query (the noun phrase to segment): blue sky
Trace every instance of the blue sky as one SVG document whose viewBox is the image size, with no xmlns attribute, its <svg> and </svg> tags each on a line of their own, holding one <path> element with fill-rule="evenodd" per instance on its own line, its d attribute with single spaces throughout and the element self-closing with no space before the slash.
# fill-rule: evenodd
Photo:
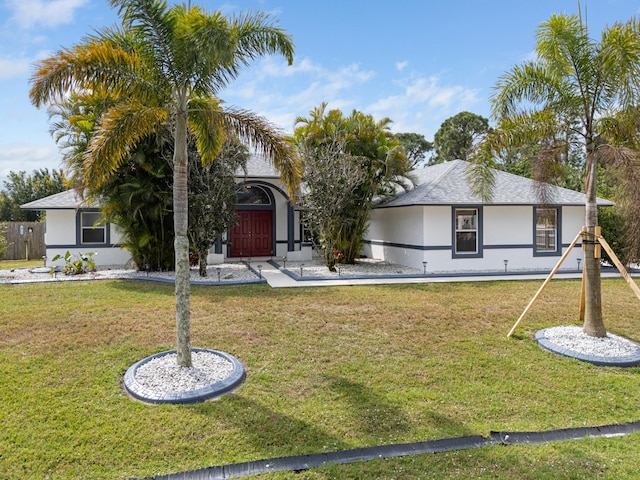
<svg viewBox="0 0 640 480">
<path fill-rule="evenodd" d="M 289 68 L 280 57 L 264 58 L 248 68 L 220 95 L 227 104 L 253 110 L 290 133 L 296 117 L 305 116 L 323 101 L 348 113 L 356 109 L 380 119 L 386 116 L 393 121 L 392 131 L 422 133 L 429 141 L 445 119 L 465 110 L 489 117 L 491 88 L 503 72 L 531 57 L 536 27 L 554 13 L 578 13 L 578 0 L 397 0 L 393 2 L 378 0 L 241 0 L 226 2 L 191 0 L 208 11 L 221 10 L 227 15 L 259 10 L 271 13 L 292 36 L 296 47 L 295 62 Z M 0 189 L 9 171 L 61 168 L 61 156 L 50 134 L 47 111 L 34 108 L 28 100 L 29 81 L 34 62 L 81 41 L 85 35 L 116 22 L 118 18 L 105 0 L 0 0 L 0 174 Z M 640 3 L 636 0 L 581 0 L 592 37 L 597 38 L 605 26 L 640 14 Z"/>
</svg>

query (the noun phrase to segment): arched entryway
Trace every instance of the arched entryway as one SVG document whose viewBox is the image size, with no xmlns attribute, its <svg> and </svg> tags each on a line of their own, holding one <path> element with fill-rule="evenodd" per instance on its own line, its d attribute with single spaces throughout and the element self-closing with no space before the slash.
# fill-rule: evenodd
<svg viewBox="0 0 640 480">
<path fill-rule="evenodd" d="M 229 257 L 253 257 L 270 256 L 274 254 L 274 211 L 275 201 L 270 190 L 254 184 L 244 184 L 239 187 L 236 196 L 236 213 L 238 217 L 238 224 L 230 231 L 230 244 Z"/>
</svg>

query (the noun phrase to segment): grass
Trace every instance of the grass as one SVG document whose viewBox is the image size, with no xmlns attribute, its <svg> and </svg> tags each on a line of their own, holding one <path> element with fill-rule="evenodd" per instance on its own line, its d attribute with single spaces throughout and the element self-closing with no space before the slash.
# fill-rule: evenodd
<svg viewBox="0 0 640 480">
<path fill-rule="evenodd" d="M 272 289 L 265 285 L 192 288 L 192 345 L 223 350 L 240 358 L 246 364 L 248 380 L 236 391 L 216 401 L 193 405 L 144 405 L 123 395 L 122 377 L 132 362 L 174 346 L 174 287 L 150 282 L 104 281 L 0 285 L 0 470 L 2 479 L 116 479 L 148 476 L 258 459 L 470 435 L 488 435 L 490 431 L 532 431 L 639 421 L 640 368 L 602 368 L 546 352 L 532 340 L 537 329 L 575 323 L 580 281 L 554 280 L 511 339 L 505 337 L 541 282 L 493 282 L 321 288 Z M 393 478 L 404 479 L 447 478 L 636 478 L 640 465 L 637 449 L 640 434 L 619 438 L 601 438 L 534 446 L 501 447 L 329 466 L 300 473 L 277 473 L 267 476 L 274 479 Z M 613 332 L 639 342 L 637 314 L 639 301 L 621 279 L 603 279 L 603 304 L 607 327 Z"/>
<path fill-rule="evenodd" d="M 0 260 L 0 270 L 7 270 L 21 268 L 32 268 L 39 267 L 43 266 L 43 262 L 40 258 L 36 260 Z"/>
</svg>

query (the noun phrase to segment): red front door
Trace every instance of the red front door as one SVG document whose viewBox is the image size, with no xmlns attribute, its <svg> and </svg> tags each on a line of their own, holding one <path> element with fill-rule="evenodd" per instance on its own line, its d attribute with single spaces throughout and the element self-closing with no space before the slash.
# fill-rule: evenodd
<svg viewBox="0 0 640 480">
<path fill-rule="evenodd" d="M 271 256 L 273 248 L 272 212 L 263 210 L 241 210 L 237 212 L 239 224 L 231 230 L 231 244 L 230 257 L 248 257 Z"/>
</svg>

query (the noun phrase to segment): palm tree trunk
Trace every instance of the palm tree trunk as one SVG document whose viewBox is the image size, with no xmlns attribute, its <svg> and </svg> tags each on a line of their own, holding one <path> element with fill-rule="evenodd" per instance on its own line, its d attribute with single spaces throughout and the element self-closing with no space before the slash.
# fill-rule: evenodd
<svg viewBox="0 0 640 480">
<path fill-rule="evenodd" d="M 177 346 L 177 363 L 183 367 L 192 367 L 190 333 L 190 274 L 188 228 L 188 189 L 187 185 L 188 177 L 187 132 L 186 99 L 179 103 L 179 110 L 176 116 L 174 160 L 174 181 L 173 190 L 175 267 L 176 324 Z"/>
<path fill-rule="evenodd" d="M 596 180 L 597 164 L 594 151 L 593 143 L 589 141 L 587 147 L 586 168 L 587 166 L 586 191 L 587 200 L 585 217 L 586 231 L 586 236 L 583 240 L 584 250 L 584 259 L 583 263 L 585 270 L 584 280 L 585 284 L 585 313 L 583 327 L 583 331 L 588 335 L 596 337 L 606 337 L 606 332 L 602 316 L 600 259 L 595 256 L 597 241 L 595 236 L 598 223 L 597 213 Z"/>
</svg>

